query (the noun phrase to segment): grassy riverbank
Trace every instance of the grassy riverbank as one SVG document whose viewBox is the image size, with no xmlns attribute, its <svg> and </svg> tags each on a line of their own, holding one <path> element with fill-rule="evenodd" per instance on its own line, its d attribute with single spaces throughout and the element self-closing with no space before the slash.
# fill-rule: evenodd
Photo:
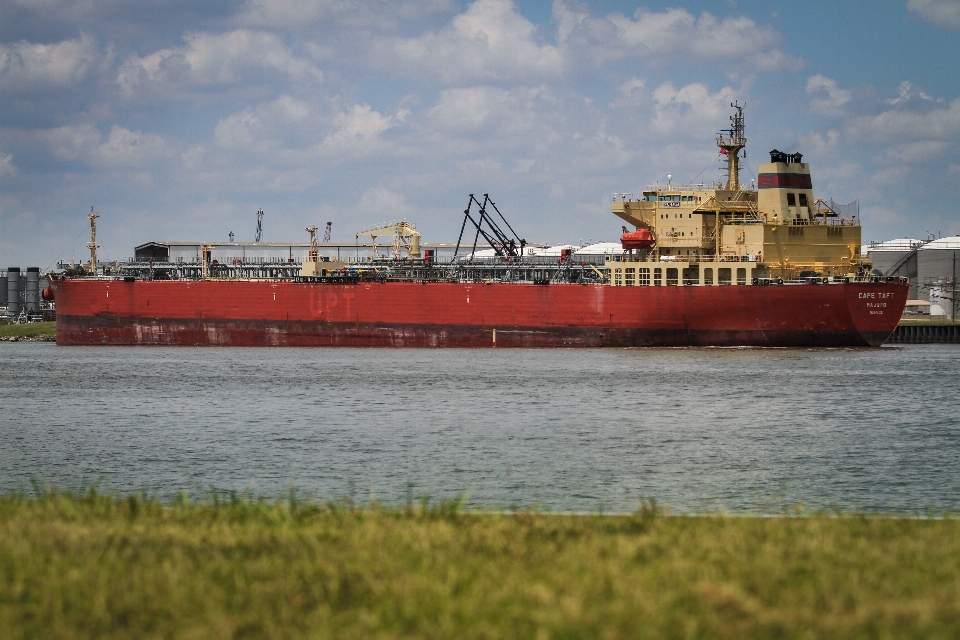
<svg viewBox="0 0 960 640">
<path fill-rule="evenodd" d="M 847 638 L 958 637 L 960 626 L 960 520 L 926 520 L 879 517 L 669 517 L 649 507 L 629 516 L 506 515 L 462 512 L 453 505 L 406 510 L 238 501 L 228 504 L 166 506 L 136 498 L 119 499 L 54 495 L 40 499 L 0 498 L 0 627 L 8 638 L 235 637 L 608 638 Z"/>
<path fill-rule="evenodd" d="M 14 323 L 0 323 L 0 338 L 23 338 L 54 337 L 56 333 L 56 322 L 37 322 L 33 323 L 18 324 Z"/>
</svg>

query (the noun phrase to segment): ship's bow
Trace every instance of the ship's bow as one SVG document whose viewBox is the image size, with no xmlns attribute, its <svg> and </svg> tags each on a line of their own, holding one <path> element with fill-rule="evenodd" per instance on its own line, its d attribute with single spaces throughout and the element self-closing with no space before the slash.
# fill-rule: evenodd
<svg viewBox="0 0 960 640">
<path fill-rule="evenodd" d="M 888 339 L 896 329 L 905 309 L 909 288 L 908 284 L 898 279 L 880 283 L 853 283 L 845 285 L 846 291 L 847 305 L 854 328 L 868 346 L 879 347 Z"/>
</svg>

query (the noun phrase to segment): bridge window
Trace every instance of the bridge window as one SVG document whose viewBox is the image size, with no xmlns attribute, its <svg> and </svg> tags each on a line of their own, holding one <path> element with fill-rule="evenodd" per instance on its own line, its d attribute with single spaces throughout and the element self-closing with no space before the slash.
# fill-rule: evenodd
<svg viewBox="0 0 960 640">
<path fill-rule="evenodd" d="M 625 271 L 625 286 L 635 286 L 635 278 L 636 268 L 627 268 Z"/>
<path fill-rule="evenodd" d="M 731 268 L 718 268 L 718 285 L 731 285 Z"/>
<path fill-rule="evenodd" d="M 639 286 L 650 286 L 650 282 L 651 278 L 649 268 L 640 268 L 639 271 Z"/>
<path fill-rule="evenodd" d="M 799 193 L 799 200 L 800 206 L 804 207 L 808 207 L 807 194 L 803 193 Z"/>
<path fill-rule="evenodd" d="M 654 286 L 661 286 L 662 282 L 662 268 L 654 268 Z"/>
<path fill-rule="evenodd" d="M 614 269 L 614 286 L 622 286 L 622 279 L 623 269 Z"/>
<path fill-rule="evenodd" d="M 796 206 L 796 198 L 794 193 L 788 193 L 787 196 L 787 202 L 788 206 Z"/>
<path fill-rule="evenodd" d="M 677 286 L 679 282 L 678 273 L 678 268 L 667 268 L 666 273 L 666 286 Z"/>
<path fill-rule="evenodd" d="M 713 268 L 704 268 L 704 283 L 707 285 L 712 285 L 714 281 L 714 277 Z"/>
<path fill-rule="evenodd" d="M 737 268 L 737 285 L 746 285 L 746 268 Z"/>
</svg>

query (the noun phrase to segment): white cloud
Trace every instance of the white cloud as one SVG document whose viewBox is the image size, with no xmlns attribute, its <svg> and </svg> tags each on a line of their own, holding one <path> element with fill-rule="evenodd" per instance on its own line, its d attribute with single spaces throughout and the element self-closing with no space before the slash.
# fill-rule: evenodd
<svg viewBox="0 0 960 640">
<path fill-rule="evenodd" d="M 887 142 L 893 139 L 915 138 L 928 139 L 942 139 L 960 134 L 960 99 L 954 99 L 946 108 L 935 108 L 923 111 L 900 109 L 889 110 L 876 115 L 860 117 L 851 120 L 848 125 L 850 134 L 859 139 L 881 142 Z"/>
<path fill-rule="evenodd" d="M 105 58 L 100 54 L 96 40 L 90 35 L 85 34 L 75 39 L 65 40 L 52 44 L 42 44 L 22 42 L 9 45 L 0 45 L 0 77 L 5 91 L 14 92 L 74 86 L 83 81 L 87 74 Z"/>
<path fill-rule="evenodd" d="M 378 185 L 365 191 L 360 197 L 356 206 L 357 211 L 362 213 L 364 218 L 375 221 L 385 221 L 411 217 L 415 213 L 415 208 L 406 202 L 405 194 L 391 190 L 382 185 Z M 381 240 L 381 244 L 385 244 L 385 240 Z"/>
<path fill-rule="evenodd" d="M 554 0 L 552 9 L 554 18 L 558 25 L 557 40 L 562 43 L 568 40 L 571 34 L 580 27 L 591 16 L 588 12 L 581 10 L 574 10 L 567 6 L 560 0 Z"/>
<path fill-rule="evenodd" d="M 131 96 L 148 87 L 163 90 L 172 90 L 201 85 L 225 85 L 258 78 L 266 82 L 275 81 L 277 72 L 296 82 L 317 83 L 322 81 L 324 75 L 311 61 L 297 57 L 275 34 L 241 29 L 222 34 L 202 33 L 191 33 L 184 36 L 185 46 L 160 50 L 143 57 L 130 56 L 120 68 L 117 80 L 126 95 Z"/>
<path fill-rule="evenodd" d="M 75 125 L 64 126 L 37 132 L 37 136 L 40 140 L 50 151 L 56 159 L 70 161 L 78 160 L 82 157 L 88 157 L 100 142 L 102 136 L 93 123 L 88 122 Z"/>
<path fill-rule="evenodd" d="M 893 105 L 903 104 L 916 98 L 926 101 L 934 101 L 933 97 L 923 91 L 915 91 L 913 85 L 908 81 L 904 81 L 899 85 L 898 92 L 899 94 L 897 98 L 889 99 L 885 100 L 886 103 Z M 942 102 L 942 99 L 937 101 Z"/>
<path fill-rule="evenodd" d="M 839 115 L 842 111 L 842 107 L 852 100 L 852 93 L 848 90 L 840 89 L 835 80 L 819 74 L 807 78 L 806 93 L 814 96 L 811 101 L 811 108 L 816 112 L 826 115 Z"/>
<path fill-rule="evenodd" d="M 617 15 L 609 17 L 617 27 L 622 44 L 640 49 L 659 52 L 682 50 L 688 51 L 700 57 L 713 58 L 740 56 L 756 52 L 776 44 L 779 40 L 779 36 L 774 29 L 767 27 L 758 27 L 754 21 L 744 17 L 725 18 L 720 20 L 706 11 L 697 18 L 684 9 L 672 8 L 659 13 L 638 9 L 633 20 Z"/>
<path fill-rule="evenodd" d="M 738 92 L 731 87 L 725 87 L 712 94 L 706 85 L 699 83 L 693 83 L 677 89 L 670 81 L 659 86 L 653 91 L 654 109 L 653 127 L 661 134 L 673 134 L 681 132 L 686 135 L 701 137 L 708 133 L 713 133 L 726 123 L 730 112 L 730 104 L 738 98 Z"/>
<path fill-rule="evenodd" d="M 0 177 L 14 177 L 17 173 L 17 167 L 13 162 L 13 158 L 12 154 L 6 154 L 0 153 Z"/>
<path fill-rule="evenodd" d="M 539 131 L 539 135 L 548 135 L 547 126 L 544 121 L 545 112 L 555 105 L 555 100 L 546 87 L 518 88 L 509 90 L 488 86 L 478 86 L 456 89 L 449 89 L 442 91 L 436 104 L 426 112 L 425 121 L 434 128 L 453 135 L 468 135 L 480 132 L 502 136 L 515 136 L 523 132 Z"/>
<path fill-rule="evenodd" d="M 900 144 L 889 147 L 884 151 L 885 158 L 900 162 L 916 163 L 931 160 L 940 155 L 946 150 L 948 146 L 946 142 L 941 140 L 924 140 L 920 141 Z"/>
<path fill-rule="evenodd" d="M 729 60 L 747 59 L 752 66 L 764 70 L 799 67 L 802 61 L 778 48 L 782 39 L 778 31 L 771 27 L 758 25 L 755 21 L 743 16 L 719 18 L 705 11 L 698 18 L 683 8 L 669 8 L 659 13 L 639 8 L 632 19 L 618 13 L 596 18 L 573 12 L 558 0 L 554 4 L 554 14 L 563 31 L 564 40 L 579 41 L 579 46 L 587 50 L 588 55 L 596 60 L 636 57 L 677 61 L 690 60 Z"/>
<path fill-rule="evenodd" d="M 646 80 L 634 77 L 629 80 L 620 84 L 617 88 L 617 94 L 610 106 L 619 107 L 638 106 L 650 95 L 646 88 Z"/>
<path fill-rule="evenodd" d="M 174 145 L 161 135 L 130 130 L 118 125 L 113 125 L 108 135 L 103 136 L 93 123 L 89 122 L 34 132 L 29 134 L 46 147 L 55 158 L 62 161 L 78 161 L 92 166 L 128 169 L 156 165 L 173 157 Z"/>
<path fill-rule="evenodd" d="M 939 27 L 956 29 L 960 28 L 960 1 L 956 0 L 908 0 L 906 5 L 909 10 L 917 14 L 926 21 Z"/>
<path fill-rule="evenodd" d="M 475 0 L 464 13 L 458 15 L 443 29 L 412 38 L 391 38 L 374 41 L 372 53 L 379 65 L 388 65 L 397 72 L 417 75 L 428 73 L 440 78 L 445 83 L 466 83 L 480 81 L 507 81 L 560 76 L 564 65 L 563 56 L 555 46 L 538 43 L 535 26 L 520 14 L 511 0 Z"/>
<path fill-rule="evenodd" d="M 337 115 L 333 122 L 336 129 L 324 139 L 321 148 L 324 156 L 359 156 L 372 154 L 383 150 L 381 134 L 400 123 L 405 115 L 389 116 L 384 115 L 365 104 L 355 104 L 348 110 Z"/>
<path fill-rule="evenodd" d="M 402 124 L 409 113 L 401 110 L 391 115 L 382 113 L 365 104 L 352 104 L 325 117 L 315 106 L 285 95 L 275 100 L 236 112 L 220 120 L 216 126 L 213 137 L 214 146 L 220 151 L 210 150 L 228 164 L 239 166 L 247 163 L 243 158 L 252 158 L 259 165 L 275 167 L 277 171 L 303 171 L 303 165 L 322 159 L 348 160 L 391 153 L 391 146 L 381 138 L 383 133 Z M 221 156 L 224 150 L 231 151 L 234 155 Z M 237 157 L 235 152 L 244 152 Z M 202 152 L 192 151 L 194 155 Z"/>
<path fill-rule="evenodd" d="M 840 139 L 840 134 L 837 130 L 831 129 L 824 132 L 814 132 L 801 137 L 800 141 L 799 148 L 804 150 L 805 154 L 811 156 L 825 156 L 835 154 L 838 148 L 838 144 Z"/>
<path fill-rule="evenodd" d="M 451 11 L 456 7 L 451 0 L 424 0 L 377 2 L 358 0 L 247 0 L 238 17 L 238 22 L 246 26 L 292 30 L 301 30 L 316 26 L 323 27 L 334 25 L 361 28 L 375 27 L 384 30 L 395 29 L 400 22 L 422 19 L 439 13 Z"/>
<path fill-rule="evenodd" d="M 130 130 L 117 125 L 113 125 L 108 135 L 97 147 L 94 162 L 99 165 L 124 168 L 143 167 L 152 165 L 171 156 L 171 148 L 161 135 Z"/>
<path fill-rule="evenodd" d="M 214 130 L 214 140 L 218 146 L 228 149 L 245 149 L 266 152 L 283 146 L 284 128 L 290 128 L 289 137 L 300 138 L 305 135 L 309 137 L 309 129 L 319 125 L 315 117 L 305 126 L 307 119 L 316 115 L 314 107 L 307 103 L 287 95 L 282 95 L 275 100 L 237 112 L 219 121 Z"/>
</svg>

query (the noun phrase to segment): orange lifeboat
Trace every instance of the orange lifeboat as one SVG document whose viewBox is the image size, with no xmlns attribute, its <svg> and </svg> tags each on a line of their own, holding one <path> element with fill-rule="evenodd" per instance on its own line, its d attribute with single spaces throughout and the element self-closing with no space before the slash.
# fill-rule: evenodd
<svg viewBox="0 0 960 640">
<path fill-rule="evenodd" d="M 620 239 L 621 244 L 624 250 L 649 249 L 655 244 L 656 240 L 654 233 L 649 228 L 640 228 L 633 232 L 624 232 Z"/>
<path fill-rule="evenodd" d="M 42 298 L 47 301 L 52 301 L 55 299 L 55 295 L 54 291 L 52 287 L 46 287 L 42 293 Z"/>
</svg>

